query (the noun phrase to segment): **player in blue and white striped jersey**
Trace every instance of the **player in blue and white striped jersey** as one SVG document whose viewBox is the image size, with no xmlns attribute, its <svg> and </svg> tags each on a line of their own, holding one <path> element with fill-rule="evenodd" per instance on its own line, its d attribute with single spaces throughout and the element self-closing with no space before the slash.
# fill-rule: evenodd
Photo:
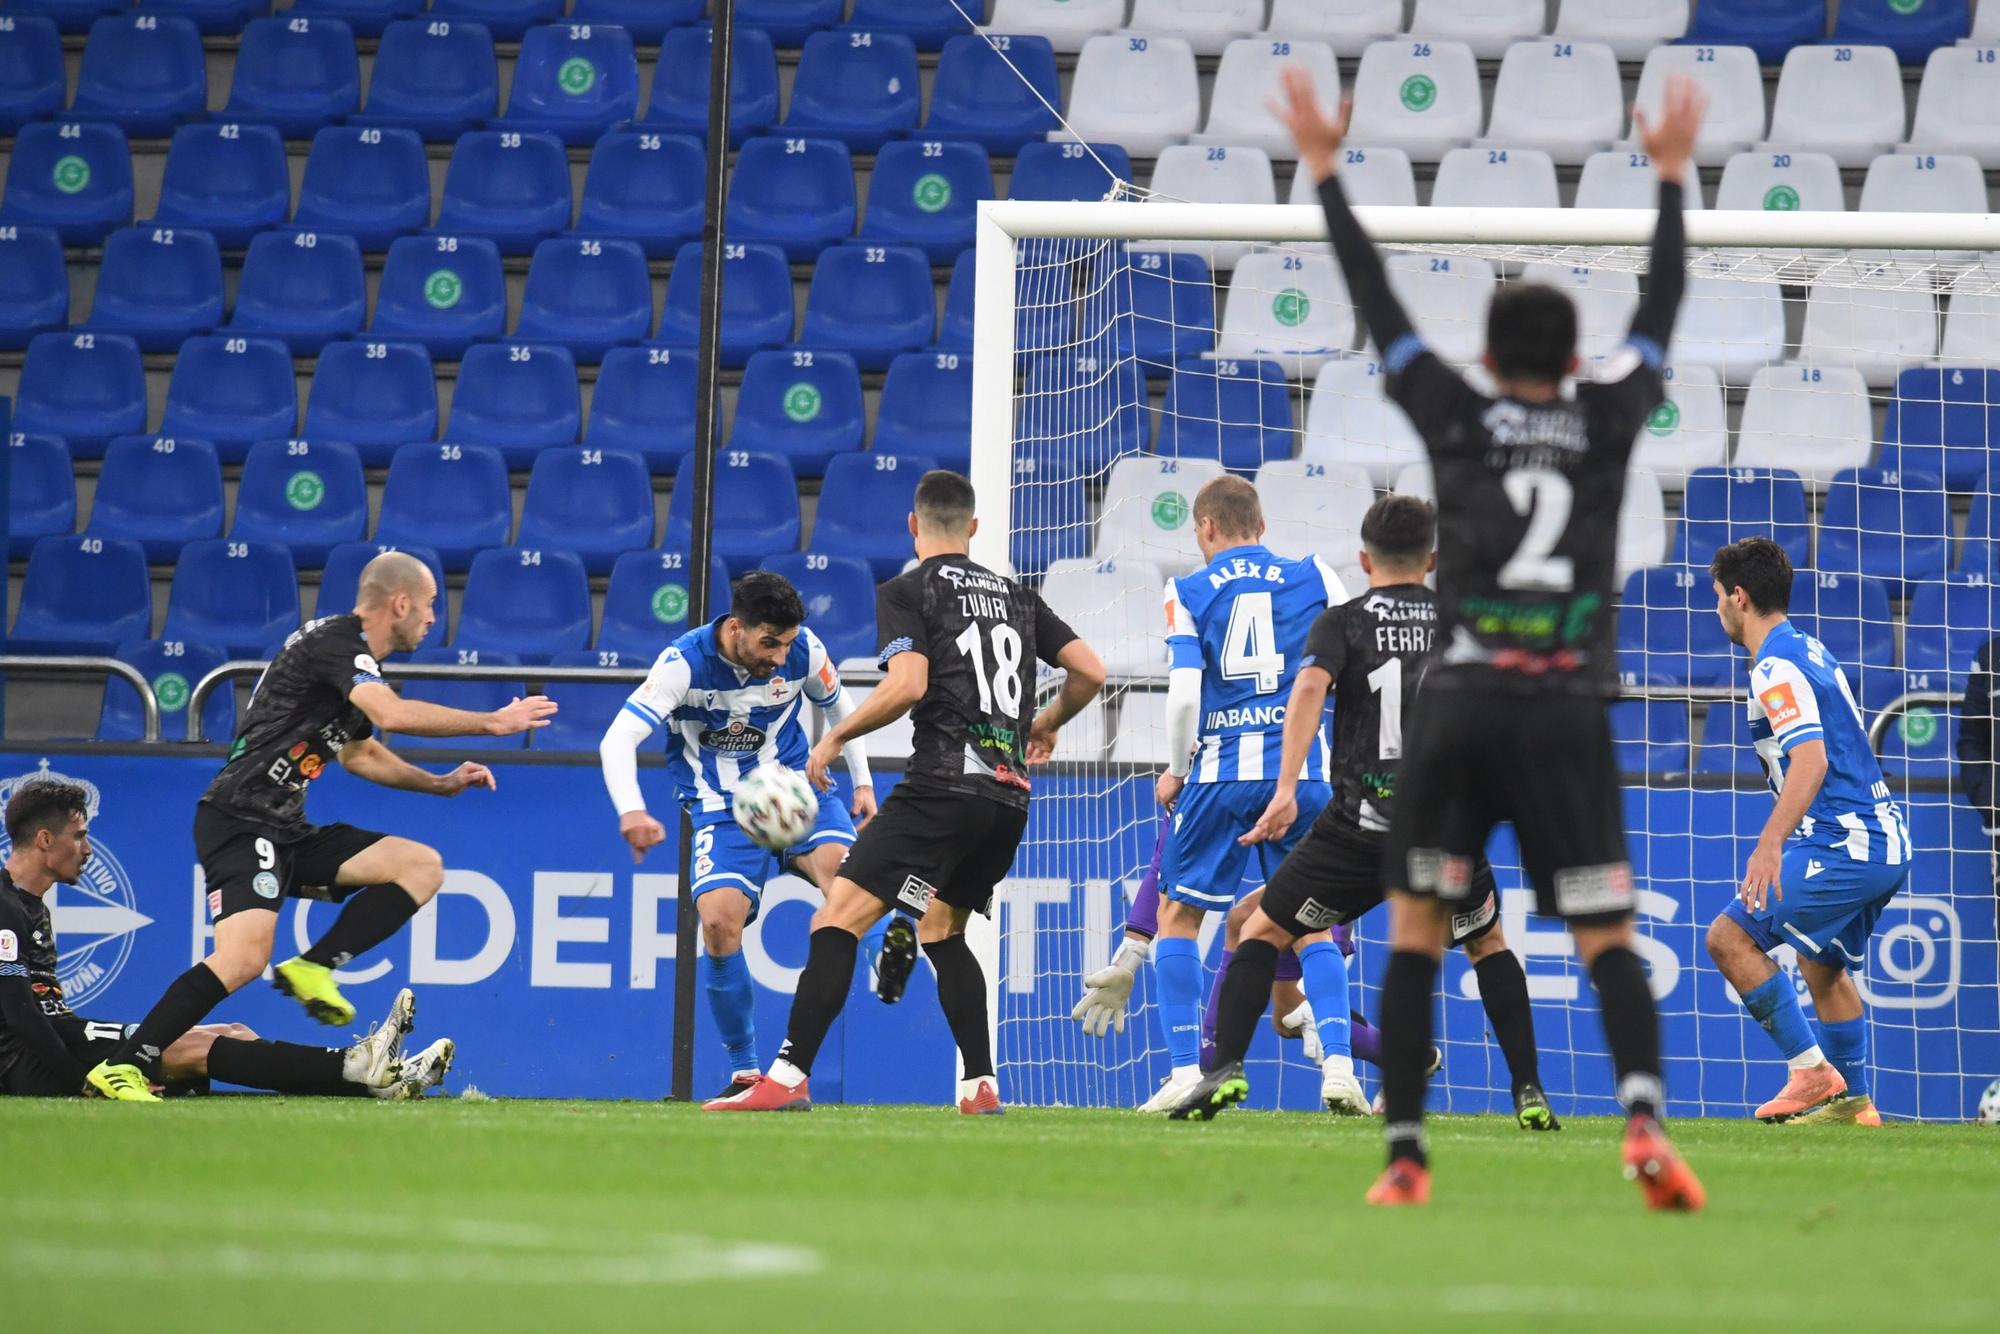
<svg viewBox="0 0 2000 1334">
<path fill-rule="evenodd" d="M 1273 554 L 1261 541 L 1265 525 L 1257 491 L 1247 480 L 1227 476 L 1206 483 L 1195 498 L 1192 514 L 1204 567 L 1168 582 L 1165 593 L 1170 663 L 1167 720 L 1169 767 L 1158 779 L 1157 797 L 1172 813 L 1172 836 L 1162 866 L 1160 928 L 1152 949 L 1161 1019 L 1172 1064 L 1172 1074 L 1141 1110 L 1167 1111 L 1199 1080 L 1201 966 L 1196 936 L 1206 913 L 1232 907 L 1253 857 L 1261 879 L 1268 878 L 1331 797 L 1324 736 L 1309 752 L 1298 789 L 1299 819 L 1289 836 L 1250 847 L 1238 842 L 1262 814 L 1275 792 L 1289 694 L 1312 623 L 1327 607 L 1347 600 L 1341 579 L 1317 557 L 1294 559 Z"/>
<path fill-rule="evenodd" d="M 742 930 L 756 917 L 762 886 L 773 876 L 791 868 L 824 890 L 855 840 L 855 825 L 838 800 L 822 799 L 815 827 L 801 844 L 778 855 L 756 844 L 735 824 L 731 808 L 735 785 L 759 766 L 777 764 L 802 772 L 811 748 L 799 719 L 808 702 L 835 724 L 854 710 L 823 643 L 803 624 L 804 608 L 796 590 L 780 575 L 758 571 L 734 581 L 730 613 L 680 636 L 659 655 L 646 681 L 633 692 L 609 727 L 599 748 L 605 780 L 636 863 L 665 838 L 665 829 L 648 811 L 637 777 L 637 750 L 659 728 L 667 728 L 667 771 L 677 799 L 693 819 L 692 894 L 703 926 L 705 986 L 731 1062 L 732 1082 L 719 1096 L 728 1097 L 759 1077 L 752 981 L 741 951 Z M 877 808 L 864 748 L 858 741 L 842 752 L 853 784 L 852 815 L 865 824 Z"/>
<path fill-rule="evenodd" d="M 1782 548 L 1766 538 L 1749 538 L 1719 549 L 1711 564 L 1720 620 L 1729 637 L 1752 653 L 1749 730 L 1778 800 L 1750 858 L 1737 897 L 1709 926 L 1708 953 L 1789 1062 L 1786 1088 L 1755 1113 L 1766 1122 L 1810 1118 L 1880 1125 L 1867 1090 L 1867 1036 L 1860 995 L 1847 970 L 1865 962 L 1868 940 L 1883 909 L 1906 882 L 1913 854 L 1908 826 L 1882 775 L 1842 668 L 1822 645 L 1787 620 L 1794 571 Z M 1791 980 L 1767 956 L 1784 944 L 1794 947 L 1818 1017 L 1808 1026 Z"/>
</svg>

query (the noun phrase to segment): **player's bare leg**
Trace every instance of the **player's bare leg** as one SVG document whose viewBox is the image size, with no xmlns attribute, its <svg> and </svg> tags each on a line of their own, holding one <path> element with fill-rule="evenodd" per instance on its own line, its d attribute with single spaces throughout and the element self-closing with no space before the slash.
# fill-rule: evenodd
<svg viewBox="0 0 2000 1334">
<path fill-rule="evenodd" d="M 731 1097 L 761 1077 L 754 1022 L 755 990 L 741 952 L 743 932 L 750 919 L 752 904 L 749 895 L 735 886 L 725 884 L 709 888 L 695 900 L 703 938 L 704 955 L 702 966 L 711 1012 L 730 1060 L 731 1080 L 715 1098 Z"/>
<path fill-rule="evenodd" d="M 334 1027 L 353 1024 L 356 1012 L 333 981 L 332 971 L 390 938 L 440 890 L 444 875 L 443 860 L 436 850 L 415 841 L 394 836 L 381 839 L 343 862 L 336 875 L 337 886 L 362 888 L 348 899 L 332 926 L 306 952 L 273 968 L 273 982 L 279 991 L 298 1000 L 312 1018 Z"/>
<path fill-rule="evenodd" d="M 1392 953 L 1382 993 L 1384 1133 L 1388 1146 L 1388 1166 L 1366 1196 L 1367 1203 L 1390 1206 L 1421 1205 L 1429 1201 L 1430 1185 L 1423 1131 L 1423 1113 L 1433 1021 L 1433 990 L 1450 931 L 1448 911 L 1434 897 L 1391 891 L 1388 896 Z"/>
<path fill-rule="evenodd" d="M 917 926 L 917 938 L 935 970 L 939 1002 L 958 1047 L 963 1068 L 956 1099 L 959 1112 L 968 1115 L 997 1115 L 1003 1113 L 991 1052 L 986 983 L 983 972 L 964 935 L 971 911 L 934 900 Z"/>
<path fill-rule="evenodd" d="M 1464 942 L 1462 948 L 1478 979 L 1482 1004 L 1509 1068 L 1517 1121 L 1524 1129 L 1536 1131 L 1560 1130 L 1561 1126 L 1540 1085 L 1538 1059 L 1527 979 L 1518 956 L 1511 949 L 1497 920 L 1485 934 Z"/>
<path fill-rule="evenodd" d="M 1705 941 L 1708 954 L 1740 996 L 1747 1011 L 1771 1037 L 1790 1068 L 1785 1086 L 1755 1111 L 1758 1118 L 1768 1122 L 1784 1122 L 1833 1102 L 1847 1091 L 1846 1080 L 1821 1047 L 1799 1005 L 1794 984 L 1733 918 L 1719 914 L 1709 927 Z M 1859 1020 L 1860 1008 L 1858 994 L 1852 999 L 1852 1013 L 1841 1014 L 1841 1020 Z M 1824 982 L 1838 1011 L 1845 1001 Z M 1842 1033 L 1861 1030 L 1865 1061 L 1865 1030 L 1841 1029 Z M 1808 961 L 1801 957 L 1802 974 Z"/>
</svg>

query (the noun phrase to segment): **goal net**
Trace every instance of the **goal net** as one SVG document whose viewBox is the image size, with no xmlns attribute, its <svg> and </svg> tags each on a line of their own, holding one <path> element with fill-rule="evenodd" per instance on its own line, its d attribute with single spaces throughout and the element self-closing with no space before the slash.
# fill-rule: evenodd
<svg viewBox="0 0 2000 1334">
<path fill-rule="evenodd" d="M 1669 357 L 1669 396 L 1639 433 L 1620 524 L 1620 669 L 1627 696 L 1613 709 L 1645 956 L 1662 1015 L 1670 1100 L 1676 1115 L 1743 1115 L 1783 1083 L 1782 1062 L 1705 956 L 1704 928 L 1728 902 L 1772 802 L 1744 722 L 1746 664 L 1717 626 L 1705 565 L 1717 545 L 1754 532 L 1776 537 L 1799 567 L 1792 615 L 1843 663 L 1917 844 L 1909 886 L 1884 915 L 1856 976 L 1869 1010 L 1875 1094 L 1886 1115 L 1963 1120 L 2000 1069 L 1993 846 L 1956 763 L 1963 691 L 2000 618 L 1990 596 L 2000 549 L 1986 459 L 1999 431 L 2000 221 L 1976 216 L 1689 212 L 1690 278 Z M 1381 372 L 1313 209 L 1132 200 L 982 204 L 977 271 L 973 468 L 983 507 L 975 555 L 1012 566 L 1100 651 L 1112 677 L 1103 699 L 1072 724 L 1035 798 L 1027 839 L 1000 902 L 996 1026 L 1007 1097 L 1028 1104 L 1135 1106 L 1167 1072 L 1147 968 L 1124 1033 L 1092 1040 L 1069 1017 L 1081 979 L 1113 954 L 1160 828 L 1151 784 L 1165 757 L 1162 583 L 1200 565 L 1188 510 L 1202 482 L 1227 470 L 1253 479 L 1264 499 L 1268 545 L 1283 555 L 1319 554 L 1357 593 L 1360 516 L 1382 491 L 1429 494 L 1430 470 L 1406 417 L 1381 396 Z M 1579 312 L 1583 378 L 1622 341 L 1646 269 L 1651 210 L 1488 210 L 1382 207 L 1359 210 L 1427 344 L 1479 382 L 1485 306 L 1504 284 L 1546 282 L 1570 293 Z M 1561 1109 L 1608 1114 L 1616 1107 L 1594 995 L 1559 922 L 1534 917 L 1509 830 L 1490 849 L 1503 889 L 1503 928 L 1529 975 L 1544 1082 Z M 1437 1110 L 1509 1109 L 1507 1073 L 1462 955 L 1442 971 Z M 1313 1106 L 1319 1073 L 1265 1025 L 1252 1052 L 1253 1105 Z M 1372 1017 L 1387 952 L 1383 911 L 1359 928 L 1354 1005 Z M 1992 738 L 1983 689 L 1970 724 L 1975 749 Z M 1211 977 L 1223 947 L 1219 913 L 1202 943 Z"/>
</svg>

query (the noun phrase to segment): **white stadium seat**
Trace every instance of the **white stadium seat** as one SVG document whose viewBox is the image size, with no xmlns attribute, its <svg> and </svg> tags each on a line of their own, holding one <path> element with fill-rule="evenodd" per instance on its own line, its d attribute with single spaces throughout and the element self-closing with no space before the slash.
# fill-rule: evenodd
<svg viewBox="0 0 2000 1334">
<path fill-rule="evenodd" d="M 1268 104 L 1283 67 L 1297 64 L 1310 72 L 1320 100 L 1330 108 L 1340 105 L 1342 83 L 1333 48 L 1323 41 L 1277 40 L 1259 37 L 1232 42 L 1224 51 L 1214 80 L 1209 113 L 1202 132 L 1193 138 L 1193 143 L 1257 147 L 1275 160 L 1294 160 L 1298 154 L 1290 133 L 1271 115 Z"/>
<path fill-rule="evenodd" d="M 1663 486 L 1677 491 L 1684 489 L 1687 476 L 1698 468 L 1723 466 L 1727 462 L 1728 440 L 1725 401 L 1721 381 L 1713 368 L 1697 365 L 1675 365 L 1667 367 L 1666 398 L 1640 430 L 1631 465 L 1651 472 Z"/>
<path fill-rule="evenodd" d="M 1847 366 L 1857 368 L 1870 386 L 1884 387 L 1893 383 L 1898 370 L 1936 356 L 1938 335 L 1937 307 L 1927 274 L 1889 261 L 1844 261 L 1833 266 L 1808 288 L 1799 360 L 1818 367 Z"/>
<path fill-rule="evenodd" d="M 1519 280 L 1549 285 L 1565 292 L 1576 306 L 1578 318 L 1578 355 L 1586 364 L 1609 355 L 1626 339 L 1638 298 L 1638 276 L 1625 271 L 1598 267 L 1588 268 L 1550 264 L 1532 264 L 1525 267 Z"/>
<path fill-rule="evenodd" d="M 1685 34 L 1690 20 L 1688 0 L 1560 0 L 1553 36 L 1570 40 L 1600 42 L 1610 46 L 1619 61 L 1641 61 L 1653 48 L 1676 40 Z"/>
<path fill-rule="evenodd" d="M 1383 397 L 1383 376 L 1377 362 L 1364 359 L 1345 359 L 1328 362 L 1317 375 L 1308 409 L 1301 459 L 1329 466 L 1362 467 L 1377 485 L 1386 485 L 1410 464 L 1427 460 L 1421 439 L 1402 408 Z"/>
<path fill-rule="evenodd" d="M 1403 0 L 1273 0 L 1267 31 L 1272 37 L 1324 41 L 1341 57 L 1356 58 L 1372 43 L 1397 35 L 1402 29 Z"/>
<path fill-rule="evenodd" d="M 1986 176 L 1976 159 L 1962 154 L 1891 153 L 1876 157 L 1869 165 L 1860 196 L 1859 210 L 1955 213 L 1987 213 L 1990 207 Z M 1972 262 L 1975 251 L 1909 251 L 1903 257 L 1919 263 L 1940 259 Z"/>
<path fill-rule="evenodd" d="M 1635 570 L 1663 564 L 1668 551 L 1668 532 L 1661 483 L 1652 473 L 1635 468 L 1628 472 L 1624 496 L 1618 519 L 1617 554 L 1617 576 L 1621 584 Z"/>
<path fill-rule="evenodd" d="M 1749 262 L 1696 255 L 1690 262 L 1687 286 L 1668 353 L 1669 364 L 1707 366 L 1716 369 L 1727 383 L 1743 384 L 1755 370 L 1783 359 L 1786 342 L 1786 327 L 1781 288 L 1775 278 L 1751 276 L 1755 271 Z"/>
<path fill-rule="evenodd" d="M 1873 418 L 1866 387 L 1859 373 L 1849 368 L 1784 365 L 1763 368 L 1752 378 L 1743 405 L 1733 466 L 1791 469 L 1814 491 L 1823 490 L 1839 470 L 1867 466 L 1874 447 Z"/>
<path fill-rule="evenodd" d="M 1969 37 L 1959 39 L 1959 44 L 1971 46 L 1992 45 L 2000 46 L 2000 5 L 1982 2 L 1977 5 L 1974 13 Z"/>
<path fill-rule="evenodd" d="M 1355 313 L 1342 276 L 1331 253 L 1260 252 L 1244 257 L 1234 270 L 1225 304 L 1216 352 L 1219 359 L 1266 359 L 1280 362 L 1292 378 L 1305 378 L 1317 372 L 1326 361 L 1346 350 L 1354 339 Z"/>
<path fill-rule="evenodd" d="M 1500 147 L 1539 149 L 1564 166 L 1579 165 L 1591 154 L 1618 140 L 1623 132 L 1625 110 L 1619 66 L 1609 45 L 1552 40 L 1518 43 L 1508 49 L 1501 62 L 1484 144 Z"/>
<path fill-rule="evenodd" d="M 1107 731 L 1107 707 L 1101 694 L 1062 727 L 1051 757 L 1055 762 L 1097 762 L 1105 759 L 1108 742 Z"/>
<path fill-rule="evenodd" d="M 907 712 L 892 723 L 866 735 L 864 743 L 867 756 L 872 761 L 906 760 L 911 757 L 913 746 L 913 721 Z M 857 707 L 870 696 L 874 687 L 870 685 L 851 685 L 846 691 Z"/>
<path fill-rule="evenodd" d="M 1785 58 L 1773 105 L 1768 147 L 1776 151 L 1813 150 L 1830 154 L 1840 167 L 1860 167 L 1904 140 L 1907 121 L 1901 68 L 1894 52 L 1882 46 L 1801 46 L 1794 46 Z"/>
<path fill-rule="evenodd" d="M 1688 74 L 1700 83 L 1710 100 L 1696 144 L 1695 161 L 1702 166 L 1715 166 L 1732 154 L 1766 139 L 1767 122 L 1761 71 L 1755 53 L 1746 46 L 1662 46 L 1651 51 L 1644 61 L 1635 104 L 1657 122 L 1669 75 Z"/>
<path fill-rule="evenodd" d="M 1120 701 L 1116 735 L 1111 743 L 1111 762 L 1151 766 L 1164 765 L 1168 760 L 1166 740 L 1166 696 L 1164 691 L 1135 689 L 1124 693 Z"/>
<path fill-rule="evenodd" d="M 1183 39 L 1122 34 L 1089 38 L 1078 57 L 1066 117 L 1070 131 L 1050 131 L 1048 138 L 1059 141 L 1111 142 L 1123 146 L 1132 157 L 1156 157 L 1168 145 L 1182 142 L 1197 129 L 1200 103 L 1198 74 L 1193 51 Z"/>
<path fill-rule="evenodd" d="M 2000 168 L 2000 46 L 1959 46 L 1934 49 L 1927 61 L 1917 100 L 1909 147 L 1927 152 L 1965 154 L 1976 158 L 1985 169 Z"/>
<path fill-rule="evenodd" d="M 1436 161 L 1450 148 L 1464 145 L 1482 132 L 1483 102 L 1476 62 L 1469 48 L 1459 42 L 1400 39 L 1372 44 L 1363 54 L 1353 87 L 1353 112 L 1349 136 L 1353 142 L 1401 147 L 1417 160 Z"/>
<path fill-rule="evenodd" d="M 994 13 L 985 31 L 1000 34 L 1036 34 L 1047 38 L 1057 52 L 1076 53 L 1090 37 L 1117 31 L 1125 25 L 1126 0 L 994 0 Z"/>
<path fill-rule="evenodd" d="M 1385 264 L 1389 282 L 1426 344 L 1448 363 L 1462 367 L 1476 362 L 1484 348 L 1486 313 L 1496 282 L 1493 264 L 1479 257 L 1400 253 L 1389 256 Z"/>
<path fill-rule="evenodd" d="M 1355 465 L 1324 464 L 1306 458 L 1269 461 L 1258 470 L 1256 481 L 1266 523 L 1264 545 L 1279 555 L 1296 559 L 1313 554 L 1334 567 L 1353 564 L 1360 548 L 1359 530 L 1364 517 L 1377 496 L 1369 471 Z"/>
<path fill-rule="evenodd" d="M 1658 178 L 1646 154 L 1621 148 L 1591 154 L 1584 163 L 1573 205 L 1579 208 L 1656 208 L 1658 200 Z M 1688 211 L 1705 208 L 1704 190 L 1698 170 L 1690 163 L 1683 185 L 1683 205 Z"/>
<path fill-rule="evenodd" d="M 1494 208 L 1560 208 L 1555 166 L 1548 153 L 1537 149 L 1471 147 L 1449 150 L 1438 165 L 1431 201 L 1434 206 Z"/>
<path fill-rule="evenodd" d="M 1725 164 L 1714 202 L 1715 209 L 1779 211 L 1844 211 L 1845 198 L 1840 169 L 1832 156 L 1819 152 L 1776 151 L 1761 149 L 1733 154 Z"/>
<path fill-rule="evenodd" d="M 1062 559 L 1051 562 L 1040 591 L 1047 606 L 1098 651 L 1111 677 L 1162 676 L 1167 666 L 1162 605 L 1166 574 L 1154 564 L 1138 559 Z"/>
<path fill-rule="evenodd" d="M 1276 192 L 1271 161 L 1261 148 L 1173 145 L 1160 152 L 1149 187 L 1165 199 L 1201 203 L 1275 204 Z M 1164 252 L 1182 252 L 1203 255 L 1212 270 L 1229 270 L 1256 247 L 1249 241 L 1160 241 L 1141 243 L 1140 248 Z"/>
<path fill-rule="evenodd" d="M 1356 145 L 1343 147 L 1338 172 L 1344 194 L 1351 205 L 1369 204 L 1414 206 L 1418 204 L 1414 172 L 1408 154 L 1401 149 Z M 1317 205 L 1317 184 L 1309 172 L 1301 168 L 1295 175 L 1289 199 L 1292 204 Z"/>
<path fill-rule="evenodd" d="M 1413 37 L 1464 42 L 1478 59 L 1500 59 L 1515 41 L 1541 35 L 1546 18 L 1545 0 L 1416 0 L 1410 30 Z"/>
<path fill-rule="evenodd" d="M 1978 269 L 1970 271 L 1949 296 L 1940 352 L 1940 360 L 1948 366 L 1981 363 L 2000 364 L 2000 257 L 1987 255 Z"/>
<path fill-rule="evenodd" d="M 1128 28 L 1139 34 L 1184 38 L 1197 55 L 1218 56 L 1234 41 L 1264 28 L 1265 0 L 1135 0 Z"/>
<path fill-rule="evenodd" d="M 1395 494 L 1412 496 L 1435 502 L 1435 483 L 1432 467 L 1427 460 L 1408 463 L 1396 473 L 1391 489 Z"/>
<path fill-rule="evenodd" d="M 1156 565 L 1164 575 L 1183 575 L 1201 564 L 1191 514 L 1193 499 L 1204 483 L 1224 474 L 1220 463 L 1210 460 L 1161 458 L 1149 455 L 1128 455 L 1117 460 L 1109 470 L 1093 554 L 1094 561 L 1123 563 L 1136 560 Z M 1146 626 L 1156 627 L 1162 623 L 1156 613 L 1147 617 Z"/>
</svg>

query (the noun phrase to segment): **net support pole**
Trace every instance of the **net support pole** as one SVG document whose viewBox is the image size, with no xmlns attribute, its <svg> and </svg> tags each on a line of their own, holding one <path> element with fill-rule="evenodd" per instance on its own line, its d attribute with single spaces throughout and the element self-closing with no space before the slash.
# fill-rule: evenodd
<svg viewBox="0 0 2000 1334">
<path fill-rule="evenodd" d="M 723 223 L 728 153 L 730 75 L 733 67 L 734 0 L 715 0 L 712 16 L 706 170 L 693 455 L 688 480 L 692 489 L 689 564 L 689 624 L 702 625 L 711 617 L 712 486 L 717 424 L 715 411 L 722 327 Z M 684 808 L 680 813 L 674 985 L 671 1099 L 690 1102 L 693 1086 L 698 921 L 692 893 L 692 820 Z"/>
</svg>

